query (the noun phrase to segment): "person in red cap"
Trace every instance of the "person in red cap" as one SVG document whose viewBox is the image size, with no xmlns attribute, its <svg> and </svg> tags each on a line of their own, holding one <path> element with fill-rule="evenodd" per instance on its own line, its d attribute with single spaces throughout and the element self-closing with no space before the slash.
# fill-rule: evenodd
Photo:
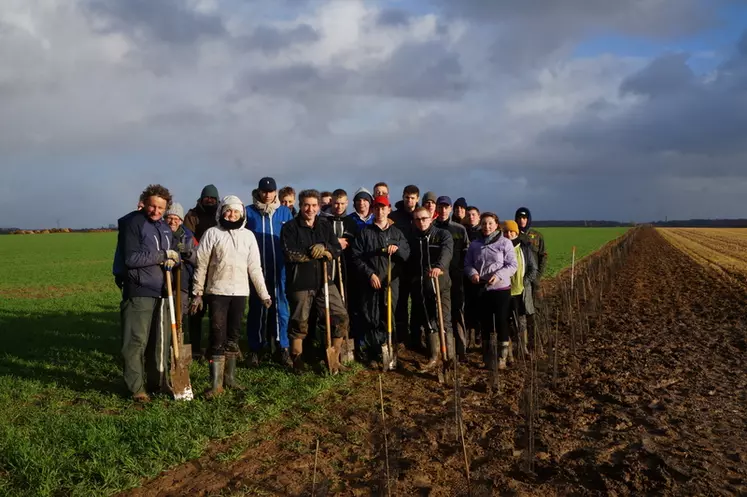
<svg viewBox="0 0 747 497">
<path fill-rule="evenodd" d="M 410 249 L 404 234 L 388 218 L 392 208 L 387 196 L 377 196 L 373 202 L 374 222 L 363 229 L 353 242 L 351 251 L 352 261 L 359 275 L 361 296 L 360 300 L 362 321 L 364 325 L 361 356 L 371 367 L 377 369 L 382 357 L 382 348 L 387 342 L 387 287 L 391 287 L 392 299 L 392 307 L 389 311 L 394 316 L 398 299 L 400 279 L 403 277 L 405 264 L 410 254 Z M 387 280 L 389 259 L 392 263 L 391 281 Z M 386 369 L 389 364 L 382 364 Z M 394 333 L 393 342 L 397 339 Z"/>
</svg>

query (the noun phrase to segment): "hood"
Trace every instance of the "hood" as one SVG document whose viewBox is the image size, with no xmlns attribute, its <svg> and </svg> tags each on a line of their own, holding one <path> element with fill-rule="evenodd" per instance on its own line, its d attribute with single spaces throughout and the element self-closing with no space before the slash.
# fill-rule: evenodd
<svg viewBox="0 0 747 497">
<path fill-rule="evenodd" d="M 223 209 L 224 206 L 234 204 L 240 205 L 242 214 L 241 220 L 242 222 L 241 227 L 245 227 L 246 223 L 246 210 L 244 205 L 242 201 L 237 196 L 233 195 L 227 195 L 219 202 L 217 211 L 216 212 L 216 220 L 220 227 L 220 221 Z"/>
<path fill-rule="evenodd" d="M 521 231 L 525 231 L 527 230 L 531 227 L 532 221 L 532 217 L 531 212 L 528 208 L 524 207 L 521 207 L 516 211 L 514 220 L 519 224 L 519 218 L 520 214 L 525 213 L 527 218 L 527 226 Z"/>
<path fill-rule="evenodd" d="M 280 206 L 279 196 L 276 194 L 274 201 L 267 204 L 261 202 L 259 198 L 259 190 L 255 188 L 252 192 L 253 205 L 260 213 L 268 216 L 273 214 Z"/>
<path fill-rule="evenodd" d="M 368 199 L 369 203 L 373 204 L 373 197 L 370 191 L 368 190 L 364 187 L 360 187 L 355 193 L 353 199 L 353 201 L 357 200 L 357 199 L 362 197 Z"/>
</svg>

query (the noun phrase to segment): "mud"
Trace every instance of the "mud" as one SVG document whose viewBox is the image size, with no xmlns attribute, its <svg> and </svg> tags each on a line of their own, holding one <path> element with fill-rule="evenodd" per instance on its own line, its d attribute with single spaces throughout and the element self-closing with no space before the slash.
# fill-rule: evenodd
<svg viewBox="0 0 747 497">
<path fill-rule="evenodd" d="M 747 377 L 745 369 L 745 289 L 694 262 L 651 229 L 640 229 L 617 247 L 609 247 L 577 271 L 575 293 L 570 293 L 566 273 L 547 287 L 545 319 L 537 321 L 546 354 L 529 364 L 520 360 L 500 376 L 501 391 L 491 391 L 477 351 L 470 352 L 468 364 L 461 365 L 459 393 L 470 479 L 468 491 L 463 449 L 459 440 L 454 385 L 439 385 L 433 376 L 418 373 L 418 355 L 402 354 L 400 371 L 382 374 L 384 417 L 382 421 L 378 373 L 366 372 L 356 375 L 345 388 L 322 396 L 317 411 L 290 413 L 257 433 L 215 444 L 203 458 L 171 470 L 129 493 L 140 496 L 198 495 L 350 495 L 747 495 Z M 557 323 L 558 347 L 552 348 Z"/>
</svg>

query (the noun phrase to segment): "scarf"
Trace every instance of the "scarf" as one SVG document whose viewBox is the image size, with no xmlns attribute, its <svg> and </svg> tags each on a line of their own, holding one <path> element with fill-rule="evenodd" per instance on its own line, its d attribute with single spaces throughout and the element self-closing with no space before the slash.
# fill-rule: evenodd
<svg viewBox="0 0 747 497">
<path fill-rule="evenodd" d="M 276 195 L 275 199 L 271 202 L 267 204 L 260 202 L 257 189 L 252 192 L 253 200 L 253 204 L 260 213 L 264 215 L 270 216 L 279 208 L 280 204 L 279 197 Z"/>
<path fill-rule="evenodd" d="M 501 233 L 497 228 L 494 232 L 489 235 L 483 237 L 483 241 L 485 245 L 492 243 L 495 239 L 501 235 Z"/>
<path fill-rule="evenodd" d="M 222 217 L 219 219 L 219 223 L 225 230 L 233 230 L 238 229 L 242 227 L 244 223 L 243 217 L 236 221 L 229 221 Z"/>
</svg>

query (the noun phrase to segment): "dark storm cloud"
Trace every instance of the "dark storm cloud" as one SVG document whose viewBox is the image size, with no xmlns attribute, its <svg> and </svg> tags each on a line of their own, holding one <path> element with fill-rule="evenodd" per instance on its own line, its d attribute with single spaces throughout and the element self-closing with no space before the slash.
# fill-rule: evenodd
<svg viewBox="0 0 747 497">
<path fill-rule="evenodd" d="M 284 30 L 271 26 L 259 26 L 249 35 L 238 38 L 237 43 L 240 48 L 251 50 L 260 50 L 268 54 L 275 54 L 282 50 L 297 44 L 309 44 L 319 41 L 320 35 L 311 25 L 303 23 L 291 29 Z"/>
<path fill-rule="evenodd" d="M 660 173 L 710 177 L 747 176 L 741 156 L 747 154 L 747 142 L 744 138 L 744 131 L 747 127 L 747 59 L 739 53 L 722 64 L 713 77 L 697 78 L 686 64 L 687 56 L 683 54 L 665 54 L 622 82 L 620 93 L 638 95 L 637 102 L 606 117 L 591 109 L 579 114 L 570 125 L 548 131 L 541 137 L 541 143 L 554 147 L 566 146 L 613 155 L 621 154 L 631 157 L 627 170 L 648 169 L 647 174 Z M 661 155 L 670 159 L 659 161 L 656 168 L 649 167 Z M 683 160 L 689 156 L 697 156 L 700 160 L 693 161 Z M 731 157 L 732 161 L 716 160 Z"/>
<path fill-rule="evenodd" d="M 336 95 L 357 96 L 381 96 L 421 100 L 450 100 L 460 98 L 468 89 L 468 80 L 464 74 L 457 54 L 449 51 L 443 44 L 436 42 L 406 43 L 397 48 L 391 57 L 379 64 L 356 70 L 333 66 L 320 67 L 305 63 L 261 71 L 247 70 L 237 81 L 233 95 L 239 99 L 250 94 L 267 94 L 292 98 L 299 96 L 323 97 Z"/>
<path fill-rule="evenodd" d="M 381 10 L 378 14 L 376 21 L 378 26 L 393 27 L 408 26 L 410 23 L 410 15 L 408 12 L 401 9 L 391 8 L 387 8 Z"/>
<path fill-rule="evenodd" d="M 121 32 L 137 40 L 142 32 L 146 37 L 173 44 L 191 44 L 205 37 L 213 37 L 225 35 L 226 31 L 222 20 L 219 16 L 198 12 L 189 8 L 183 0 L 89 0 L 86 7 L 90 14 L 104 23 L 104 30 Z"/>
</svg>

